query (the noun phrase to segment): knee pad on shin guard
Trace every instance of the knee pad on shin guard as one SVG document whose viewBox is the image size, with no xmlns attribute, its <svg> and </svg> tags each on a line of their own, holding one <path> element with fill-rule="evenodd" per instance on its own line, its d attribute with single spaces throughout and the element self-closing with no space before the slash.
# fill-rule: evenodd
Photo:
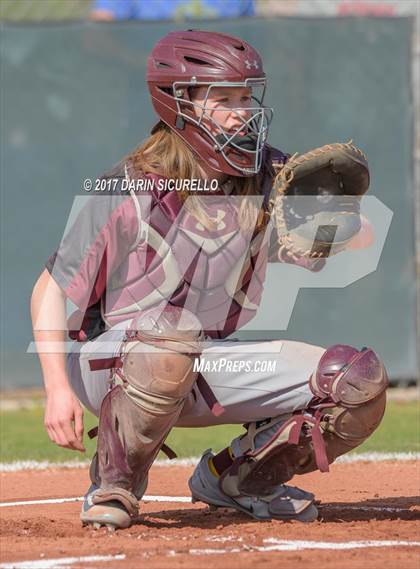
<svg viewBox="0 0 420 569">
<path fill-rule="evenodd" d="M 115 371 L 115 386 L 106 396 L 102 404 L 99 421 L 97 463 L 95 476 L 101 487 L 105 489 L 118 487 L 128 490 L 138 497 L 145 491 L 145 481 L 148 471 L 170 430 L 176 422 L 182 410 L 183 404 L 196 379 L 197 373 L 193 369 L 194 359 L 199 355 L 202 333 L 199 321 L 192 313 L 177 307 L 167 307 L 164 311 L 152 308 L 134 320 L 124 339 L 120 359 L 120 368 Z"/>
<path fill-rule="evenodd" d="M 200 351 L 200 341 L 203 337 L 201 326 L 197 318 L 190 312 L 177 307 L 167 306 L 163 312 L 159 313 L 158 309 L 152 309 L 133 320 L 132 330 L 127 333 L 121 353 L 122 365 L 122 384 L 128 396 L 140 407 L 154 414 L 167 414 L 179 410 L 180 405 L 189 393 L 197 377 L 197 373 L 193 369 L 194 360 Z"/>
<path fill-rule="evenodd" d="M 374 432 L 383 417 L 386 399 L 385 392 L 388 382 L 385 368 L 373 350 L 365 348 L 359 351 L 349 346 L 337 345 L 326 350 L 310 380 L 310 386 L 314 396 L 307 408 L 291 415 L 249 425 L 247 434 L 239 441 L 242 453 L 221 476 L 221 486 L 232 496 L 234 492 L 250 495 L 270 495 L 277 485 L 288 481 L 296 474 L 303 474 L 315 470 L 328 471 L 328 465 L 338 457 L 359 445 Z"/>
</svg>

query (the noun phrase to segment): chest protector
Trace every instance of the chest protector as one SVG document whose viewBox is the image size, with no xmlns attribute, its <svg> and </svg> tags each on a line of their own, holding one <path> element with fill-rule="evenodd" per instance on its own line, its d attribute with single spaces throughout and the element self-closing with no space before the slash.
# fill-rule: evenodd
<svg viewBox="0 0 420 569">
<path fill-rule="evenodd" d="M 255 314 L 260 302 L 268 257 L 269 232 L 264 230 L 244 232 L 239 227 L 239 212 L 244 196 L 226 195 L 224 190 L 192 198 L 200 201 L 199 208 L 203 215 L 203 220 L 190 213 L 188 200 L 182 204 L 177 191 L 159 191 L 158 178 L 151 192 L 134 195 L 140 223 L 139 239 L 127 257 L 111 277 L 102 304 L 102 318 L 108 326 L 135 316 L 138 312 L 163 303 L 185 308 L 198 317 L 208 337 L 224 338 L 248 322 Z M 264 168 L 261 177 L 261 195 L 248 197 L 258 206 L 255 210 L 255 224 L 260 209 L 266 209 L 271 188 L 273 175 L 271 160 L 286 160 L 282 153 L 271 148 L 271 157 Z"/>
</svg>

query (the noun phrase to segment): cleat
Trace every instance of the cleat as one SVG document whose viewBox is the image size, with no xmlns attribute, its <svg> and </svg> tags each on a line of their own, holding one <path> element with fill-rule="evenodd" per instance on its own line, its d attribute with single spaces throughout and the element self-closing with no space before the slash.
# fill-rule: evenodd
<svg viewBox="0 0 420 569">
<path fill-rule="evenodd" d="M 112 525 L 108 524 L 106 524 L 107 529 L 110 534 L 115 533 L 116 529 L 116 527 Z"/>
<path fill-rule="evenodd" d="M 221 488 L 219 482 L 220 478 L 214 475 L 209 469 L 209 459 L 214 456 L 210 449 L 204 453 L 188 483 L 194 501 L 200 501 L 208 504 L 211 512 L 219 508 L 233 508 L 244 513 L 258 520 L 269 520 L 274 519 L 286 521 L 297 520 L 303 522 L 310 522 L 316 520 L 318 515 L 318 509 L 313 505 L 314 495 L 298 488 L 280 484 L 275 492 L 269 497 L 263 497 L 241 495 L 234 498 L 226 494 Z"/>
<path fill-rule="evenodd" d="M 93 504 L 92 499 L 93 495 L 98 488 L 96 485 L 92 484 L 85 496 L 80 517 L 83 526 L 92 525 L 94 529 L 100 529 L 101 526 L 106 526 L 110 532 L 116 529 L 130 527 L 133 520 L 129 513 L 120 501 L 116 500 L 112 500 L 96 504 Z"/>
</svg>

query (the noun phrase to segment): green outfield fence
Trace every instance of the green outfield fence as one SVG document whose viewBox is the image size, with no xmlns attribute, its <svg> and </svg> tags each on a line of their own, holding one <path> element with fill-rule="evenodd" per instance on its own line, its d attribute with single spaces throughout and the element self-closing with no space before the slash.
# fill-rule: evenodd
<svg viewBox="0 0 420 569">
<path fill-rule="evenodd" d="M 353 139 L 368 154 L 372 175 L 371 192 L 395 213 L 377 270 L 344 289 L 301 289 L 287 330 L 280 331 L 277 337 L 295 339 L 326 346 L 337 342 L 373 346 L 384 360 L 394 382 L 406 383 L 418 380 L 418 353 L 415 216 L 414 125 L 412 58 L 413 17 L 386 18 L 287 18 L 224 20 L 217 23 L 217 30 L 244 37 L 262 53 L 270 80 L 269 102 L 277 109 L 270 142 L 289 152 L 301 151 L 333 141 Z M 25 352 L 32 339 L 29 312 L 30 293 L 46 259 L 60 242 L 70 208 L 84 178 L 100 175 L 146 136 L 155 120 L 144 83 L 146 56 L 157 39 L 169 31 L 186 24 L 130 22 L 100 24 L 89 22 L 21 24 L 10 21 L 40 2 L 2 2 L 1 48 L 0 53 L 1 90 L 0 111 L 2 212 L 1 217 L 1 340 L 2 388 L 41 385 L 41 376 L 36 356 Z M 49 6 L 67 6 L 62 18 L 81 19 L 88 13 L 88 2 L 50 0 Z M 195 25 L 203 29 L 214 29 L 214 22 L 204 21 Z M 273 337 L 273 332 L 259 331 L 260 337 Z M 270 281 L 265 284 L 273 290 L 277 283 Z"/>
</svg>

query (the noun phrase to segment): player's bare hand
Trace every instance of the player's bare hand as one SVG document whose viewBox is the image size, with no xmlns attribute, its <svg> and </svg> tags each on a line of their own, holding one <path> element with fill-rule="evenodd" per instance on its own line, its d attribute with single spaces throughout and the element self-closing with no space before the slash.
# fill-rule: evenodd
<svg viewBox="0 0 420 569">
<path fill-rule="evenodd" d="M 346 248 L 350 250 L 359 249 L 363 249 L 371 246 L 374 242 L 374 230 L 373 226 L 370 222 L 365 216 L 361 215 L 361 228 L 359 232 L 350 240 Z"/>
<path fill-rule="evenodd" d="M 83 410 L 79 402 L 73 393 L 69 388 L 61 388 L 48 393 L 44 423 L 50 439 L 59 446 L 70 449 L 85 452 L 83 444 Z"/>
</svg>

